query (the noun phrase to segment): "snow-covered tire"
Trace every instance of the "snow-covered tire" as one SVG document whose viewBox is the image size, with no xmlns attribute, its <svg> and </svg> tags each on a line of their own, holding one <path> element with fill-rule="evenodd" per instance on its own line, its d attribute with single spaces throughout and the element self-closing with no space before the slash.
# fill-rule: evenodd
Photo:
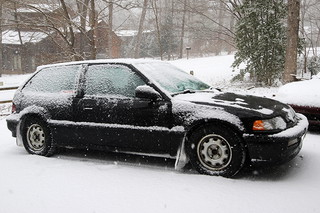
<svg viewBox="0 0 320 213">
<path fill-rule="evenodd" d="M 199 173 L 203 174 L 221 176 L 227 177 L 231 177 L 237 174 L 243 166 L 246 158 L 246 153 L 241 139 L 236 132 L 227 126 L 221 125 L 207 125 L 202 127 L 195 130 L 188 139 L 188 142 L 186 146 L 186 150 L 192 165 Z"/>
<path fill-rule="evenodd" d="M 50 156 L 54 154 L 56 147 L 54 141 L 53 141 L 51 132 L 46 122 L 41 119 L 37 117 L 29 117 L 25 119 L 25 120 L 21 130 L 22 140 L 23 138 L 23 144 L 25 148 L 28 153 L 33 154 L 44 156 Z"/>
</svg>

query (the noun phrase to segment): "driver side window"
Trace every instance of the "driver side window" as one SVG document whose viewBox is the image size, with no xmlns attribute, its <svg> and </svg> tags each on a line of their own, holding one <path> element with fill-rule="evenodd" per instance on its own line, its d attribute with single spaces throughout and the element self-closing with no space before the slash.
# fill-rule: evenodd
<svg viewBox="0 0 320 213">
<path fill-rule="evenodd" d="M 85 92 L 86 95 L 95 95 L 99 96 L 104 95 L 112 95 L 130 97 L 135 97 L 135 87 L 146 84 L 137 74 L 127 67 L 122 65 L 100 64 L 96 65 L 91 65 L 88 67 L 87 74 Z"/>
</svg>

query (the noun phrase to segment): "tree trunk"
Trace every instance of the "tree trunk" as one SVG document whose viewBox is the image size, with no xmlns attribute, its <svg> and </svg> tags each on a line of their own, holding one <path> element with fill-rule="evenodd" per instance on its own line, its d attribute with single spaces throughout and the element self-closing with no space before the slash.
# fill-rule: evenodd
<svg viewBox="0 0 320 213">
<path fill-rule="evenodd" d="M 91 54 L 90 55 L 90 59 L 96 59 L 97 52 L 96 45 L 96 38 L 95 34 L 96 30 L 96 19 L 95 4 L 95 0 L 91 0 L 90 3 L 91 1 L 90 8 L 91 6 L 90 15 L 90 26 L 91 30 L 90 43 Z"/>
<path fill-rule="evenodd" d="M 218 19 L 218 27 L 217 38 L 217 42 L 214 49 L 215 49 L 215 55 L 219 55 L 221 53 L 222 49 L 222 44 L 223 40 L 222 38 L 223 24 L 223 20 L 225 11 L 224 8 L 224 4 L 223 0 L 220 0 L 219 6 Z"/>
<path fill-rule="evenodd" d="M 75 33 L 74 33 L 71 21 L 70 15 L 67 8 L 65 1 L 66 0 L 60 0 L 60 1 L 63 11 L 66 21 L 68 22 L 67 25 L 68 30 L 70 39 L 67 40 L 67 44 L 71 58 L 74 61 L 78 61 L 82 59 L 79 53 L 78 55 L 75 49 Z"/>
<path fill-rule="evenodd" d="M 3 5 L 2 0 L 0 0 L 0 77 L 2 76 L 3 70 L 3 65 L 2 50 L 3 50 L 2 45 L 2 3 Z"/>
<path fill-rule="evenodd" d="M 140 56 L 140 46 L 143 30 L 143 26 L 145 19 L 147 9 L 148 1 L 149 0 L 144 0 L 143 5 L 142 11 L 139 24 L 139 28 L 138 31 L 135 45 L 134 58 L 139 58 Z"/>
<path fill-rule="evenodd" d="M 159 46 L 160 53 L 160 57 L 162 61 L 163 59 L 163 50 L 161 42 L 161 33 L 160 28 L 159 17 L 157 5 L 157 1 L 155 0 L 153 0 L 152 4 L 152 8 L 155 16 L 155 21 L 157 32 L 157 38 Z"/>
<path fill-rule="evenodd" d="M 89 0 L 77 0 L 77 3 L 78 13 L 80 16 L 80 31 L 81 31 L 79 36 L 79 49 L 80 55 L 84 58 L 85 58 L 84 53 L 85 40 L 86 28 L 87 22 L 86 24 L 87 19 L 87 15 Z"/>
<path fill-rule="evenodd" d="M 113 58 L 113 53 L 112 49 L 113 45 L 113 35 L 112 37 L 113 30 L 112 32 L 113 26 L 113 1 L 109 1 L 108 9 L 109 13 L 108 18 L 108 48 L 107 46 L 108 50 L 108 54 L 109 58 Z"/>
<path fill-rule="evenodd" d="M 233 14 L 230 18 L 230 23 L 229 21 L 230 25 L 229 24 L 230 28 L 230 31 L 234 33 L 235 29 L 234 30 L 235 26 L 234 27 L 235 23 L 235 17 Z M 227 44 L 228 46 L 228 54 L 231 54 L 232 51 L 234 51 L 235 39 L 231 39 L 233 40 Z"/>
<path fill-rule="evenodd" d="M 171 56 L 173 61 L 174 60 L 173 51 L 174 51 L 173 49 L 174 37 L 174 33 L 172 33 L 174 29 L 174 26 L 173 21 L 169 24 L 171 24 L 170 27 L 171 34 L 170 35 L 170 39 L 168 51 L 168 60 L 171 60 Z M 171 3 L 171 19 L 173 19 L 174 15 L 174 1 L 172 0 Z"/>
<path fill-rule="evenodd" d="M 184 0 L 183 11 L 182 23 L 181 30 L 181 36 L 180 45 L 179 54 L 179 58 L 182 58 L 183 56 L 184 43 L 185 27 L 185 22 L 186 16 L 187 0 Z"/>
<path fill-rule="evenodd" d="M 297 68 L 297 54 L 298 44 L 299 36 L 298 38 L 299 26 L 299 18 L 300 4 L 300 0 L 288 0 L 288 19 L 287 23 L 288 27 L 287 34 L 287 45 L 286 50 L 285 65 L 283 79 L 284 83 L 286 83 L 294 81 L 294 75 L 296 74 Z"/>
<path fill-rule="evenodd" d="M 16 3 L 14 3 L 14 18 L 16 26 L 16 31 L 17 29 L 19 41 L 21 46 L 23 45 L 23 43 L 20 29 L 20 25 L 18 17 L 17 8 Z"/>
</svg>

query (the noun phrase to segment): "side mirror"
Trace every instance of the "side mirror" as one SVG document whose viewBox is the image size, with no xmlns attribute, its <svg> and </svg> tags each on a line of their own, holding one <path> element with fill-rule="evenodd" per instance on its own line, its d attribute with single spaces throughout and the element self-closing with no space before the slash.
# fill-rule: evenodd
<svg viewBox="0 0 320 213">
<path fill-rule="evenodd" d="M 162 98 L 160 94 L 156 90 L 151 87 L 147 85 L 141 85 L 143 86 L 138 86 L 135 90 L 135 96 L 138 98 L 149 99 L 153 100 L 157 100 Z"/>
</svg>

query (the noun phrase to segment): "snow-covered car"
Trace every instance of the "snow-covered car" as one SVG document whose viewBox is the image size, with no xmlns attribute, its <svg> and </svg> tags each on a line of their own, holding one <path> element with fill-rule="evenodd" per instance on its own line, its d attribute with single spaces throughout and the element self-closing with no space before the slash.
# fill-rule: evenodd
<svg viewBox="0 0 320 213">
<path fill-rule="evenodd" d="M 276 97 L 279 100 L 285 103 L 290 105 L 296 112 L 304 114 L 307 118 L 311 126 L 320 126 L 320 73 L 312 79 L 303 81 L 289 83 L 281 87 L 280 88 Z"/>
<path fill-rule="evenodd" d="M 176 159 L 176 167 L 180 168 L 188 162 L 200 173 L 230 177 L 235 175 L 243 167 L 246 160 L 256 164 L 263 163 L 282 163 L 295 157 L 301 149 L 303 139 L 308 127 L 308 122 L 305 116 L 295 113 L 289 106 L 274 100 L 258 97 L 225 93 L 216 90 L 192 76 L 165 62 L 150 60 L 118 59 L 120 60 L 101 60 L 74 62 L 42 66 L 17 90 L 13 100 L 13 112 L 7 119 L 7 124 L 18 145 L 23 145 L 29 153 L 46 156 L 54 154 L 57 147 L 73 147 L 169 157 Z"/>
</svg>

